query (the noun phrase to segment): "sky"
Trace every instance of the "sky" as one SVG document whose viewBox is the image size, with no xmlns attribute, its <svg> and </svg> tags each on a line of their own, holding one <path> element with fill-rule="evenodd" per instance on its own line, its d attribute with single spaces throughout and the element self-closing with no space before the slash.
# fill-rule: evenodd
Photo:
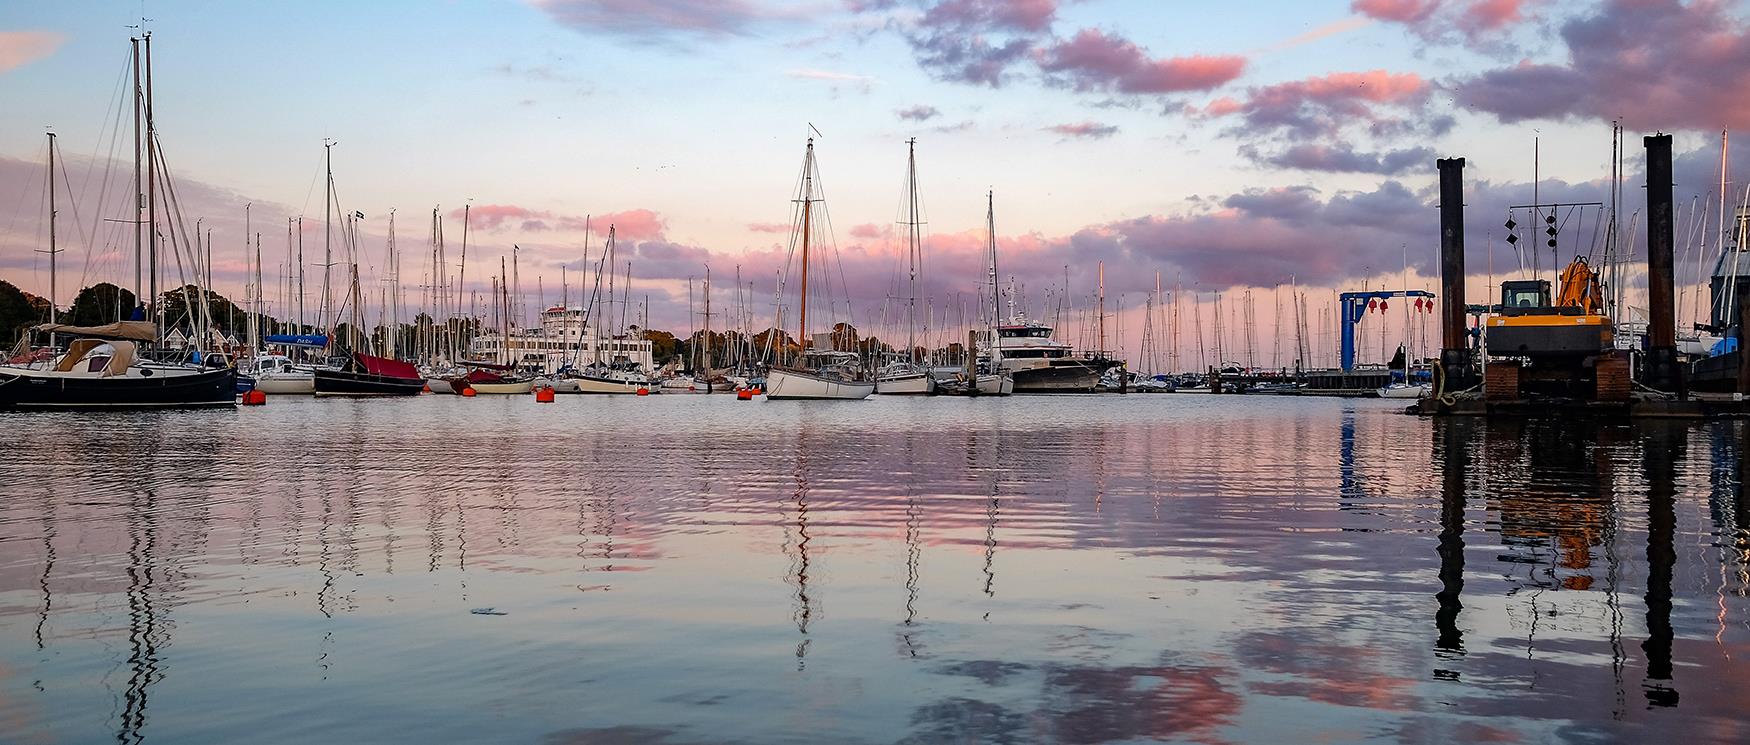
<svg viewBox="0 0 1750 745">
<path fill-rule="evenodd" d="M 1141 308 L 1157 279 L 1185 302 L 1253 293 L 1260 337 L 1278 326 L 1277 285 L 1307 289 L 1315 332 L 1336 290 L 1412 286 L 1436 289 L 1436 157 L 1465 156 L 1472 302 L 1527 261 L 1498 240 L 1510 205 L 1541 201 L 1609 201 L 1611 121 L 1625 126 L 1623 224 L 1641 207 L 1642 134 L 1675 134 L 1680 222 L 1717 221 L 1721 129 L 1750 129 L 1750 5 L 1709 0 L 1381 0 L 1221 3 L 1140 0 L 567 0 L 337 3 L 69 2 L 0 6 L 0 278 L 46 295 L 45 132 L 56 132 L 64 158 L 61 286 L 132 280 L 131 234 L 121 229 L 132 159 L 125 77 L 130 36 L 152 31 L 156 121 L 186 220 L 213 229 L 216 288 L 243 297 L 245 234 L 261 231 L 270 306 L 286 264 L 287 217 L 303 216 L 307 283 L 322 239 L 324 141 L 333 141 L 335 187 L 344 211 L 363 213 L 364 275 L 379 278 L 393 211 L 408 303 L 419 304 L 433 209 L 443 214 L 449 259 L 456 261 L 463 206 L 470 206 L 469 288 L 478 288 L 516 244 L 529 308 L 558 301 L 561 265 L 571 280 L 610 222 L 657 328 L 688 329 L 687 280 L 711 270 L 720 294 L 739 265 L 763 325 L 788 247 L 793 194 L 806 138 L 813 133 L 851 320 L 873 331 L 902 271 L 897 228 L 909 139 L 916 138 L 920 199 L 927 216 L 923 283 L 932 309 L 968 304 L 982 277 L 986 191 L 994 192 L 1000 261 L 1037 317 L 1064 300 L 1089 307 L 1104 265 L 1111 346 L 1134 356 L 1141 346 Z M 1595 252 L 1597 215 L 1578 214 L 1566 241 Z M 1700 258 L 1718 240 L 1683 225 L 1679 251 Z M 1730 181 L 1742 190 L 1750 154 L 1734 143 Z M 1226 308 L 1230 335 L 1245 311 Z"/>
</svg>

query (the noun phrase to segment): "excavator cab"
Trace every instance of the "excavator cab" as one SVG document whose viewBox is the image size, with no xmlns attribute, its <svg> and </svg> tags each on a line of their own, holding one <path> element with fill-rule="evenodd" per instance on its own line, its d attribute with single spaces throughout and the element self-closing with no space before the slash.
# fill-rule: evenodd
<svg viewBox="0 0 1750 745">
<path fill-rule="evenodd" d="M 1500 314 L 1510 316 L 1548 314 L 1553 311 L 1550 283 L 1546 280 L 1516 280 L 1503 282 L 1501 288 Z"/>
<path fill-rule="evenodd" d="M 1485 396 L 1499 400 L 1516 399 L 1527 393 L 1583 398 L 1616 399 L 1627 396 L 1627 365 L 1614 354 L 1614 324 L 1601 311 L 1601 288 L 1598 276 L 1583 257 L 1577 257 L 1560 273 L 1560 292 L 1552 299 L 1552 286 L 1548 280 L 1510 280 L 1501 284 L 1501 304 L 1486 322 L 1485 339 L 1489 356 L 1500 361 L 1491 362 L 1485 382 Z"/>
</svg>

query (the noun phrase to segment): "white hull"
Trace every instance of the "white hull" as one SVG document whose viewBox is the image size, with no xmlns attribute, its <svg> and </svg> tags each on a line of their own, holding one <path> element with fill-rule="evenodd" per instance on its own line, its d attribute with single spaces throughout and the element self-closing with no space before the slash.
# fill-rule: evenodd
<svg viewBox="0 0 1750 745">
<path fill-rule="evenodd" d="M 458 393 L 447 378 L 427 378 L 426 383 L 433 394 L 446 394 L 453 395 Z"/>
<path fill-rule="evenodd" d="M 999 374 L 995 375 L 979 375 L 976 380 L 976 387 L 980 395 L 1011 395 L 1014 390 L 1014 382 L 1013 377 L 1007 374 Z"/>
<path fill-rule="evenodd" d="M 272 395 L 315 395 L 315 380 L 313 374 L 270 374 L 256 377 L 255 390 Z"/>
<path fill-rule="evenodd" d="M 893 377 L 877 379 L 875 386 L 875 393 L 883 395 L 926 395 L 932 393 L 935 389 L 934 379 L 926 373 L 912 373 Z"/>
<path fill-rule="evenodd" d="M 532 392 L 534 385 L 533 379 L 524 381 L 491 383 L 471 383 L 470 387 L 479 395 L 507 395 L 528 394 Z"/>
<path fill-rule="evenodd" d="M 1431 394 L 1431 386 L 1427 384 L 1409 385 L 1395 384 L 1378 389 L 1377 393 L 1381 398 L 1398 399 L 1420 399 Z"/>
<path fill-rule="evenodd" d="M 773 368 L 767 376 L 765 393 L 768 400 L 782 400 L 786 399 L 859 400 L 869 397 L 875 390 L 875 382 L 851 381 L 823 377 L 803 372 Z"/>
<path fill-rule="evenodd" d="M 593 378 L 562 378 L 554 381 L 554 390 L 559 393 L 635 395 L 640 388 L 655 392 L 650 384 L 645 382 L 613 380 Z"/>
</svg>

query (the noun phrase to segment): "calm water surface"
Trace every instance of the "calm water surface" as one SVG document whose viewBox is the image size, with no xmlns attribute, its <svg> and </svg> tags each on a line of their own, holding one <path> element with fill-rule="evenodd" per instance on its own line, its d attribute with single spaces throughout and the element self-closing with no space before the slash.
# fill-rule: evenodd
<svg viewBox="0 0 1750 745">
<path fill-rule="evenodd" d="M 1750 514 L 1743 424 L 1604 426 L 1425 421 L 1397 414 L 1393 403 L 1199 396 L 880 400 L 857 403 L 736 402 L 731 396 L 421 399 L 397 401 L 277 400 L 258 410 L 123 415 L 0 415 L 0 741 L 21 743 L 448 742 L 1333 742 L 1750 741 Z"/>
</svg>

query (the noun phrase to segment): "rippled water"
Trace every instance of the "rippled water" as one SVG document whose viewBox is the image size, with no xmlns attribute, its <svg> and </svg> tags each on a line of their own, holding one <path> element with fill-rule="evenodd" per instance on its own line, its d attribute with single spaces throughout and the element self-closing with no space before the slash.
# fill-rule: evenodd
<svg viewBox="0 0 1750 745">
<path fill-rule="evenodd" d="M 0 503 L 0 742 L 271 742 L 1103 742 L 1159 739 L 1204 742 L 1749 741 L 1750 517 L 1744 424 L 1499 424 L 1411 419 L 1387 402 L 1139 395 L 1055 398 L 874 400 L 856 403 L 739 402 L 730 397 L 412 399 L 400 401 L 275 400 L 263 409 L 114 416 L 0 414 L 6 484 Z"/>
</svg>

